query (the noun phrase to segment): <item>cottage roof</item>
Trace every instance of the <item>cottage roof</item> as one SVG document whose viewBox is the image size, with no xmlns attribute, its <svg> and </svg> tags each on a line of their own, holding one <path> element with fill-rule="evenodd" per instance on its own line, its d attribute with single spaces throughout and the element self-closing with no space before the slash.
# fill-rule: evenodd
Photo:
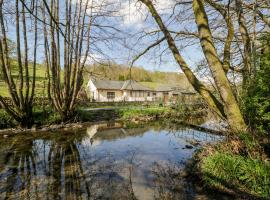
<svg viewBox="0 0 270 200">
<path fill-rule="evenodd" d="M 137 82 L 133 80 L 129 80 L 125 81 L 121 89 L 124 90 L 135 90 L 148 91 L 152 91 L 151 89 L 145 86 L 144 86 Z"/>
<path fill-rule="evenodd" d="M 196 93 L 194 89 L 190 86 L 185 84 L 168 84 L 153 82 L 142 82 L 142 84 L 146 86 L 149 85 L 150 88 L 151 86 L 151 89 L 156 91 L 159 92 L 172 92 L 176 94 L 185 93 L 195 94 Z"/>
<path fill-rule="evenodd" d="M 156 91 L 162 92 L 166 92 L 173 91 L 172 86 L 163 84 L 158 84 L 156 88 Z"/>
<path fill-rule="evenodd" d="M 92 81 L 97 89 L 120 90 L 134 90 L 147 91 L 151 91 L 153 90 L 149 88 L 145 86 L 144 86 L 137 82 L 133 80 L 121 81 L 106 80 L 102 80 L 94 79 L 96 80 L 92 80 Z"/>
<path fill-rule="evenodd" d="M 124 82 L 123 81 L 119 81 L 105 80 L 93 79 L 92 81 L 97 89 L 105 89 L 120 90 L 122 87 Z"/>
</svg>

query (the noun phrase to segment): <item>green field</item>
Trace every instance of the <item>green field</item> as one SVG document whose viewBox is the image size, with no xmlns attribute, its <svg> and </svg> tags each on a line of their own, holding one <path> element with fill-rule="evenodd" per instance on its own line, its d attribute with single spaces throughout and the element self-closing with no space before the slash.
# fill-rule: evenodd
<svg viewBox="0 0 270 200">
<path fill-rule="evenodd" d="M 44 86 L 46 86 L 46 70 L 45 66 L 40 64 L 37 64 L 36 71 L 36 94 L 37 96 L 41 96 L 46 95 L 46 87 L 44 89 Z M 3 79 L 2 73 L 0 73 L 0 95 L 4 97 L 9 97 L 9 92 L 6 84 L 4 80 Z M 11 69 L 12 75 L 14 79 L 15 84 L 18 88 L 19 82 L 18 76 L 19 72 L 18 66 L 14 63 L 10 64 L 12 65 Z M 33 67 L 30 63 L 29 69 L 30 79 L 30 86 L 32 83 L 32 77 L 33 71 Z"/>
</svg>

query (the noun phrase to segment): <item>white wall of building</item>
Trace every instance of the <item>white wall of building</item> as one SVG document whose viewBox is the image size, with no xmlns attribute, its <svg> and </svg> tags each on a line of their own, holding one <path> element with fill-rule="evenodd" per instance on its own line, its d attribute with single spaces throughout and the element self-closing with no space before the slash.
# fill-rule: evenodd
<svg viewBox="0 0 270 200">
<path fill-rule="evenodd" d="M 97 101 L 105 102 L 110 101 L 122 101 L 124 100 L 123 93 L 122 91 L 118 90 L 103 90 L 99 89 L 97 93 L 97 98 L 94 99 Z M 108 99 L 107 96 L 108 96 L 108 92 L 113 93 L 114 93 L 115 98 L 113 99 Z"/>
<path fill-rule="evenodd" d="M 114 102 L 121 101 L 165 101 L 174 101 L 176 100 L 174 96 L 172 91 L 168 92 L 152 91 L 143 91 L 117 90 L 101 89 L 97 89 L 96 87 L 91 80 L 90 80 L 87 85 L 92 100 L 99 102 L 109 102 L 116 101 Z M 108 92 L 114 93 L 114 98 L 112 99 L 108 99 Z M 181 101 L 182 101 L 184 96 L 180 94 L 179 93 L 179 97 L 176 97 Z M 192 94 L 190 98 L 188 94 L 186 99 L 192 98 Z"/>
</svg>

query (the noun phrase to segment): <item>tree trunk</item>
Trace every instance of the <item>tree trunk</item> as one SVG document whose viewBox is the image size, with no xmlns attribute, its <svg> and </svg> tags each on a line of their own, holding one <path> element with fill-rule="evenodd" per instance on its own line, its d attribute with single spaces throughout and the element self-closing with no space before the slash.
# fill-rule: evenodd
<svg viewBox="0 0 270 200">
<path fill-rule="evenodd" d="M 201 45 L 214 79 L 221 97 L 224 104 L 225 111 L 229 125 L 235 131 L 244 131 L 248 128 L 245 123 L 239 107 L 235 98 L 228 79 L 223 69 L 223 65 L 219 58 L 215 47 L 213 41 L 212 35 L 209 27 L 208 20 L 204 7 L 204 0 L 193 0 L 193 9 L 198 30 L 200 38 Z"/>
<path fill-rule="evenodd" d="M 176 61 L 193 87 L 202 97 L 207 103 L 211 110 L 212 110 L 216 113 L 222 118 L 226 118 L 226 115 L 225 115 L 223 106 L 216 98 L 207 87 L 200 82 L 193 73 L 190 69 L 185 61 L 182 57 L 170 33 L 164 24 L 161 18 L 150 0 L 139 0 L 147 6 L 150 12 L 158 25 L 160 29 L 163 33 L 165 37 L 169 47 Z"/>
</svg>

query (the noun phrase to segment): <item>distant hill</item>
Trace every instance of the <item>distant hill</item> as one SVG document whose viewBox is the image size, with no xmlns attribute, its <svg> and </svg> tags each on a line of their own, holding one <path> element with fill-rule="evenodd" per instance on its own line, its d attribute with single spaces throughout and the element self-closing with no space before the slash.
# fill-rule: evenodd
<svg viewBox="0 0 270 200">
<path fill-rule="evenodd" d="M 170 72 L 150 71 L 144 69 L 140 67 L 133 67 L 131 71 L 131 79 L 135 80 L 139 82 L 143 82 L 144 85 L 154 89 L 158 86 L 159 83 L 163 84 L 172 85 L 181 85 L 182 88 L 191 88 L 191 86 L 183 73 Z M 124 81 L 130 79 L 130 71 L 129 67 L 122 65 L 112 64 L 108 65 L 94 64 L 96 65 L 86 66 L 84 73 L 84 85 L 86 85 L 90 77 L 90 76 L 94 76 L 99 79 L 120 80 Z M 45 65 L 41 64 L 37 64 L 36 69 L 36 96 L 42 97 L 47 95 L 47 86 L 46 69 Z M 4 82 L 2 74 L 0 69 L 0 95 L 5 96 L 3 97 L 8 97 L 9 95 L 8 89 L 5 82 Z M 18 87 L 18 66 L 15 60 L 12 64 L 12 74 L 14 78 L 15 83 Z M 30 77 L 32 74 L 31 62 L 30 64 L 30 71 L 29 69 Z"/>
</svg>

